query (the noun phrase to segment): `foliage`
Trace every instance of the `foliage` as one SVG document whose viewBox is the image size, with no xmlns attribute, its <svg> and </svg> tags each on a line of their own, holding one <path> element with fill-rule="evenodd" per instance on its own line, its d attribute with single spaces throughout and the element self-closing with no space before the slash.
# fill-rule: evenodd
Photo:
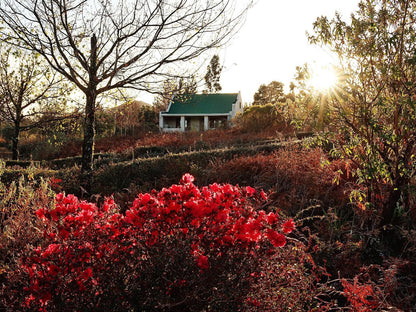
<svg viewBox="0 0 416 312">
<path fill-rule="evenodd" d="M 140 101 L 131 101 L 109 109 L 102 109 L 97 112 L 96 129 L 97 137 L 109 137 L 115 135 L 126 135 L 137 136 L 143 133 L 154 132 L 158 129 L 158 118 L 157 113 L 153 106 Z"/>
<path fill-rule="evenodd" d="M 177 91 L 174 93 L 181 95 L 191 95 L 196 93 L 198 87 L 197 82 L 194 75 L 193 75 L 189 77 L 180 77 L 178 82 Z"/>
<path fill-rule="evenodd" d="M 68 141 L 72 140 L 76 138 L 80 138 L 82 133 L 82 120 L 81 115 L 76 109 L 68 118 L 59 120 L 52 120 L 46 124 L 47 123 L 43 123 L 32 133 L 37 137 L 45 138 L 44 140 L 57 147 Z"/>
<path fill-rule="evenodd" d="M 410 285 L 401 285 L 401 276 L 411 265 L 406 261 L 395 259 L 391 259 L 383 265 L 377 265 L 363 266 L 360 273 L 355 276 L 350 280 L 344 279 L 341 280 L 344 295 L 351 305 L 353 311 L 367 312 L 372 311 L 382 311 L 396 309 L 394 310 L 402 309 L 405 311 L 411 311 L 414 307 L 414 294 L 409 294 L 410 296 L 405 299 L 400 297 L 401 287 L 415 287 Z M 390 304 L 393 303 L 394 307 Z"/>
<path fill-rule="evenodd" d="M 17 161 L 19 154 L 18 146 L 21 131 L 23 131 L 43 125 L 55 120 L 64 118 L 65 98 L 68 90 L 50 70 L 39 56 L 38 54 L 22 51 L 13 46 L 2 43 L 0 46 L 1 51 L 0 58 L 0 117 L 2 121 L 7 123 L 14 129 L 11 135 L 12 147 L 12 158 Z"/>
<path fill-rule="evenodd" d="M 283 88 L 284 88 L 283 83 L 276 81 L 271 81 L 268 85 L 262 84 L 252 98 L 254 99 L 252 105 L 262 106 L 264 105 L 271 104 L 284 103 L 286 99 Z"/>
<path fill-rule="evenodd" d="M 243 120 L 244 124 L 243 127 L 248 127 L 247 131 L 257 131 L 262 127 L 266 128 L 268 126 L 279 131 L 287 130 L 292 121 L 292 117 L 290 113 L 288 104 L 287 97 L 284 93 L 284 87 L 283 83 L 276 81 L 271 81 L 268 85 L 262 84 L 254 95 L 253 97 L 252 108 L 249 107 L 247 113 L 249 114 Z M 259 114 L 267 114 L 266 110 L 271 109 L 273 106 L 276 110 L 275 123 L 270 115 L 266 125 L 261 124 L 264 120 L 259 120 Z M 253 117 L 253 121 L 249 119 Z M 252 112 L 249 110 L 255 110 Z M 259 112 L 253 112 L 257 110 Z"/>
<path fill-rule="evenodd" d="M 59 198 L 70 203 L 77 203 L 77 211 L 60 216 L 61 220 L 69 215 L 80 218 L 68 229 L 63 222 L 36 218 L 33 212 L 42 207 L 51 207 L 38 212 L 52 218 L 54 209 L 63 205 L 54 203 L 50 188 L 56 190 L 79 191 L 76 169 L 61 171 L 47 171 L 32 167 L 5 169 L 2 178 L 10 185 L 24 173 L 24 181 L 13 192 L 9 201 L 1 199 L 13 214 L 6 218 L 7 230 L 1 235 L 0 244 L 3 251 L 0 270 L 0 309 L 6 307 L 12 310 L 30 310 L 34 307 L 20 307 L 27 295 L 31 305 L 35 302 L 28 292 L 29 274 L 21 265 L 21 255 L 29 262 L 53 250 L 53 246 L 47 251 L 50 243 L 77 248 L 81 242 L 90 242 L 91 246 L 82 246 L 73 256 L 91 255 L 91 262 L 73 261 L 66 265 L 74 267 L 74 271 L 65 275 L 59 270 L 60 282 L 58 289 L 71 289 L 67 296 L 82 309 L 89 310 L 96 299 L 93 293 L 101 287 L 105 290 L 99 295 L 107 311 L 116 301 L 115 310 L 128 311 L 140 305 L 133 299 L 123 305 L 119 301 L 120 286 L 135 282 L 132 271 L 143 269 L 144 280 L 152 281 L 133 294 L 153 306 L 141 310 L 186 310 L 185 294 L 192 294 L 192 307 L 199 306 L 194 310 L 296 311 L 333 309 L 359 311 L 372 310 L 379 311 L 399 309 L 410 312 L 415 304 L 416 276 L 414 272 L 415 235 L 410 218 L 407 226 L 379 229 L 373 226 L 374 213 L 369 209 L 363 210 L 347 202 L 350 189 L 356 187 L 352 161 L 331 157 L 319 149 L 283 148 L 265 151 L 265 146 L 273 145 L 271 140 L 252 141 L 254 136 L 243 135 L 233 149 L 195 152 L 113 164 L 110 159 L 114 157 L 122 159 L 123 155 L 111 155 L 98 161 L 96 193 L 89 199 L 97 204 L 86 203 L 71 196 Z M 252 202 L 254 211 L 265 210 L 266 216 L 270 211 L 282 218 L 284 213 L 296 220 L 296 231 L 286 238 L 286 247 L 276 249 L 273 255 L 261 253 L 261 258 L 243 263 L 236 259 L 226 261 L 215 257 L 215 248 L 197 257 L 186 250 L 192 250 L 192 244 L 182 240 L 185 236 L 193 241 L 201 239 L 180 234 L 180 241 L 175 241 L 172 236 L 158 236 L 166 239 L 151 254 L 153 268 L 142 263 L 131 264 L 138 259 L 124 253 L 113 263 L 96 258 L 95 251 L 115 241 L 96 230 L 116 215 L 123 219 L 134 206 L 137 192 L 170 185 L 185 170 L 196 174 L 202 186 L 214 182 L 247 185 L 270 190 L 267 202 Z M 161 135 L 160 140 L 166 143 L 166 148 L 155 147 L 154 153 L 171 151 L 187 142 L 190 147 L 203 139 L 194 134 L 184 135 Z M 66 261 L 62 253 L 50 254 L 45 264 L 36 263 L 38 268 Z M 58 235 L 63 228 L 73 235 L 78 227 L 86 239 L 77 240 L 70 236 L 66 240 Z M 207 146 L 218 145 L 219 132 L 203 133 Z M 115 203 L 104 213 L 102 196 L 114 192 Z M 80 216 L 88 214 L 91 209 L 94 222 L 85 227 L 74 225 L 84 222 Z M 90 291 L 82 292 L 79 288 L 77 277 L 84 274 L 87 278 L 85 284 Z M 182 189 L 182 184 L 157 192 L 148 193 L 151 199 L 160 202 L 159 196 L 173 187 Z M 47 274 L 42 276 L 41 287 L 52 287 Z M 43 186 L 40 176 L 52 176 L 49 185 Z M 158 223 L 147 215 L 141 215 L 148 225 Z M 395 251 L 383 244 L 383 237 L 394 245 Z M 197 301 L 209 298 L 212 304 L 208 307 Z M 93 270 L 102 263 L 109 272 Z M 44 309 L 55 310 L 53 305 L 63 303 L 50 302 Z M 227 142 L 231 131 L 222 131 Z M 249 276 L 248 280 L 237 281 L 238 276 Z M 239 271 L 235 270 L 236 263 L 244 268 Z M 235 187 L 243 192 L 252 189 Z M 139 203 L 143 202 L 145 194 L 141 194 Z M 104 283 L 92 284 L 94 279 Z M 225 276 L 237 277 L 229 281 Z M 89 277 L 89 266 L 94 276 Z M 184 179 L 182 183 L 188 183 L 191 179 Z M 193 187 L 202 193 L 203 188 Z M 256 274 L 251 271 L 256 264 Z M 323 272 L 318 266 L 326 266 Z M 216 241 L 209 235 L 210 242 Z M 193 281 L 184 284 L 182 280 Z"/>
<path fill-rule="evenodd" d="M 1 207 L 0 212 L 0 227 L 4 233 L 9 232 L 6 234 L 10 235 L 16 239 L 18 235 L 14 235 L 10 230 L 12 227 L 10 221 L 13 222 L 13 218 L 21 218 L 28 214 L 32 206 L 34 207 L 41 206 L 51 206 L 47 203 L 54 197 L 49 183 L 52 180 L 48 178 L 44 179 L 40 176 L 35 177 L 37 173 L 35 168 L 31 167 L 26 172 L 26 174 L 20 174 L 15 172 L 12 174 L 13 178 L 5 179 L 0 180 L 0 190 L 1 199 L 0 203 Z M 3 161 L 0 161 L 0 175 L 3 179 L 7 174 L 7 170 Z M 30 218 L 28 218 L 27 222 L 31 222 Z M 24 234 L 23 231 L 20 235 Z"/>
<path fill-rule="evenodd" d="M 266 104 L 264 105 L 252 105 L 245 108 L 243 114 L 237 117 L 238 119 L 237 124 L 240 129 L 249 132 L 258 132 L 268 130 L 280 131 L 284 131 L 287 125 L 285 121 L 282 113 L 278 104 Z"/>
<path fill-rule="evenodd" d="M 48 183 L 53 180 L 60 180 L 59 184 L 53 183 L 53 191 L 63 191 L 71 193 L 80 193 L 79 180 L 80 171 L 78 167 L 73 165 L 73 163 L 65 168 L 65 166 L 58 171 L 42 167 L 40 163 L 28 162 L 17 162 L 7 161 L 8 167 L 3 169 L 0 178 L 1 185 L 8 187 L 17 186 L 16 189 L 17 195 L 21 187 L 19 185 L 20 180 L 29 182 L 23 183 L 24 187 L 28 183 L 33 189 L 44 183 Z"/>
<path fill-rule="evenodd" d="M 135 137 L 127 136 L 116 136 L 103 139 L 97 140 L 96 145 L 96 149 L 104 152 L 127 153 L 131 153 L 136 150 L 140 150 L 144 151 L 148 147 L 150 151 L 156 148 L 162 148 L 170 153 L 174 153 L 194 150 L 197 144 L 202 141 L 209 148 L 222 148 L 245 144 L 250 145 L 261 144 L 263 140 L 270 141 L 277 141 L 274 137 L 275 133 L 269 131 L 269 129 L 258 133 L 242 132 L 238 129 L 219 129 L 211 130 L 201 133 L 197 132 L 175 133 L 167 133 L 147 134 Z M 73 156 L 80 153 L 80 149 L 76 150 L 77 144 L 73 145 L 69 145 L 65 149 L 69 154 L 62 154 L 62 156 Z M 135 155 L 146 154 L 146 152 L 139 153 L 134 152 Z"/>
<path fill-rule="evenodd" d="M 211 59 L 210 63 L 207 67 L 207 71 L 205 77 L 204 75 L 205 84 L 207 88 L 206 92 L 217 93 L 222 90 L 222 88 L 219 82 L 222 69 L 223 69 L 219 62 L 219 57 L 218 55 L 214 55 Z"/>
<path fill-rule="evenodd" d="M 416 2 L 408 0 L 378 0 L 374 1 L 361 1 L 358 9 L 353 15 L 350 23 L 344 22 L 338 14 L 331 20 L 325 17 L 318 18 L 314 24 L 315 34 L 310 36 L 310 42 L 326 45 L 340 57 L 341 72 L 345 79 L 330 104 L 335 109 L 332 119 L 340 128 L 339 135 L 334 138 L 341 146 L 342 155 L 357 164 L 357 177 L 359 182 L 367 186 L 367 192 L 362 203 L 378 211 L 384 224 L 392 222 L 397 207 L 409 210 L 410 182 L 414 175 L 415 169 L 414 152 L 416 141 L 415 115 L 416 91 L 416 65 L 414 52 L 416 48 L 416 30 L 415 25 L 416 15 Z M 383 198 L 378 203 L 376 198 Z"/>
<path fill-rule="evenodd" d="M 306 306 L 312 304 L 314 286 L 308 279 L 292 288 L 286 286 L 307 271 L 305 265 L 310 262 L 300 244 L 288 244 L 289 251 L 284 251 L 287 240 L 285 236 L 294 231 L 295 225 L 292 220 L 285 221 L 275 212 L 267 213 L 258 208 L 266 195 L 250 187 L 240 188 L 235 186 L 214 184 L 198 189 L 193 183 L 193 177 L 187 174 L 181 178 L 181 183 L 151 194 L 139 194 L 129 210 L 124 215 L 118 214 L 112 199 L 107 199 L 102 207 L 82 201 L 71 195 L 57 194 L 55 208 L 40 208 L 35 213 L 44 223 L 43 243 L 23 254 L 18 262 L 20 268 L 10 273 L 6 289 L 10 306 L 22 310 L 32 310 L 53 311 L 63 309 L 128 311 L 132 310 L 171 311 L 203 311 L 245 310 L 274 301 L 269 297 L 253 296 L 251 291 L 264 288 L 265 284 L 273 283 L 277 298 L 285 299 L 278 303 L 280 307 L 286 309 L 293 305 L 293 301 Z M 278 268 L 285 272 L 279 283 L 274 283 L 276 277 L 270 270 Z M 291 256 L 292 252 L 299 256 L 296 260 Z"/>
<path fill-rule="evenodd" d="M 241 149 L 237 150 L 231 149 L 219 149 L 217 150 L 206 150 L 176 153 L 177 154 L 166 154 L 153 157 L 117 162 L 110 160 L 101 162 L 102 165 L 94 172 L 94 179 L 93 192 L 98 192 L 108 194 L 127 188 L 133 185 L 144 191 L 149 191 L 154 188 L 160 188 L 173 183 L 178 179 L 184 171 L 188 171 L 199 177 L 204 174 L 206 168 L 210 161 L 216 158 L 229 159 L 234 155 L 244 153 L 248 149 Z"/>
<path fill-rule="evenodd" d="M 276 131 L 272 129 L 264 129 L 264 131 L 254 132 L 248 132 L 238 128 L 226 129 L 215 129 L 201 133 L 197 132 L 175 133 L 144 133 L 141 124 L 134 136 L 130 135 L 119 135 L 97 138 L 95 145 L 95 149 L 94 160 L 97 156 L 106 157 L 103 153 L 114 153 L 121 154 L 118 158 L 123 158 L 124 160 L 151 155 L 157 156 L 154 151 L 160 149 L 159 155 L 189 151 L 197 149 L 197 145 L 210 149 L 246 145 L 257 145 L 269 142 L 278 142 L 290 136 L 292 131 L 289 128 L 282 132 L 276 135 Z M 54 160 L 59 163 L 61 158 L 78 157 L 73 163 L 80 163 L 79 156 L 81 155 L 82 139 L 76 135 L 77 124 L 75 119 L 73 131 L 69 130 L 70 135 L 63 140 L 58 140 L 65 135 L 65 130 L 60 127 L 56 128 L 56 141 L 52 137 L 47 141 L 37 132 L 24 139 L 21 144 L 22 158 L 28 160 Z M 147 147 L 150 152 L 145 152 Z M 104 128 L 109 129 L 106 125 Z"/>
<path fill-rule="evenodd" d="M 269 154 L 258 153 L 252 156 L 246 155 L 236 156 L 230 160 L 223 160 L 217 159 L 210 164 L 209 178 L 225 183 L 238 183 L 244 185 L 251 185 L 273 191 L 269 200 L 273 200 L 274 205 L 283 209 L 286 213 L 295 215 L 299 211 L 319 202 L 324 208 L 335 207 L 340 208 L 348 204 L 348 195 L 343 193 L 349 181 L 346 177 L 340 177 L 338 185 L 333 182 L 338 178 L 337 171 L 342 164 L 337 165 L 335 161 L 330 163 L 322 149 L 308 149 L 292 147 L 284 147 Z"/>
<path fill-rule="evenodd" d="M 311 256 L 306 252 L 307 248 L 304 244 L 299 242 L 280 250 L 281 251 L 277 258 L 273 261 L 268 261 L 264 262 L 261 270 L 263 273 L 254 287 L 248 302 L 249 307 L 246 311 L 307 311 L 322 310 L 331 305 L 318 303 L 317 298 L 326 287 L 326 285 L 318 285 L 324 273 L 315 264 Z M 293 270 L 294 266 L 298 269 Z"/>
<path fill-rule="evenodd" d="M 306 131 L 317 131 L 328 130 L 330 118 L 329 111 L 329 94 L 313 88 L 314 87 L 309 84 L 312 74 L 310 66 L 306 62 L 304 65 L 296 67 L 296 72 L 293 80 L 290 85 L 290 92 L 287 96 L 286 107 L 286 111 L 287 117 L 296 128 Z M 336 131 L 336 128 L 330 130 Z"/>
<path fill-rule="evenodd" d="M 162 89 L 154 99 L 153 106 L 156 112 L 165 111 L 167 110 L 170 103 L 174 95 L 185 95 L 196 94 L 198 87 L 197 82 L 194 75 L 189 76 L 191 77 L 181 77 L 178 79 L 168 79 L 163 82 Z"/>
<path fill-rule="evenodd" d="M 172 80 L 168 79 L 166 79 L 163 83 L 158 95 L 154 97 L 153 106 L 159 111 L 166 111 L 175 93 L 176 89 L 176 82 Z"/>
</svg>

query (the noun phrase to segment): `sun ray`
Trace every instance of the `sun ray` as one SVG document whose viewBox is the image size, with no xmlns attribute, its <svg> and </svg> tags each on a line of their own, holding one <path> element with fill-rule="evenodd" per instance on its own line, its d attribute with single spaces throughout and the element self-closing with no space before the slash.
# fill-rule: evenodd
<svg viewBox="0 0 416 312">
<path fill-rule="evenodd" d="M 316 90 L 321 92 L 325 92 L 329 91 L 335 87 L 338 81 L 338 77 L 336 72 L 333 66 L 329 65 L 322 65 L 320 66 L 316 65 L 311 68 L 310 79 L 309 83 L 312 88 Z"/>
</svg>

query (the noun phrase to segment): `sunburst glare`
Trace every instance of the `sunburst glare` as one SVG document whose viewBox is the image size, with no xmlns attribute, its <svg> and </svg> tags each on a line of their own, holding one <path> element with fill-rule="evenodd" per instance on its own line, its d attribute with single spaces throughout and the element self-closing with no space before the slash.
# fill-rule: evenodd
<svg viewBox="0 0 416 312">
<path fill-rule="evenodd" d="M 318 91 L 323 92 L 329 91 L 337 85 L 338 81 L 338 76 L 336 71 L 333 66 L 329 65 L 324 65 L 318 66 L 312 66 L 311 70 L 309 83 L 311 87 L 312 87 Z"/>
</svg>

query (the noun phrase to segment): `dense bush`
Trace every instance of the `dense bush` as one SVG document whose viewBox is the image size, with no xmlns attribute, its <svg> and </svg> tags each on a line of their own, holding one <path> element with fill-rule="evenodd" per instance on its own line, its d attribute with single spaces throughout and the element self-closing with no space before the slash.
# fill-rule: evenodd
<svg viewBox="0 0 416 312">
<path fill-rule="evenodd" d="M 43 235 L 42 242 L 20 255 L 14 270 L 8 271 L 7 282 L 3 287 L 5 304 L 17 310 L 37 310 L 47 311 L 70 310 L 86 311 L 95 310 L 118 311 L 219 311 L 256 310 L 269 311 L 293 309 L 300 311 L 312 307 L 315 293 L 312 270 L 313 262 L 301 242 L 285 238 L 294 228 L 294 222 L 290 220 L 284 221 L 277 212 L 266 213 L 258 208 L 267 196 L 262 192 L 258 192 L 251 187 L 241 188 L 235 186 L 213 184 L 207 187 L 198 188 L 194 185 L 192 176 L 184 174 L 180 185 L 174 185 L 159 192 L 140 194 L 125 215 L 119 214 L 112 198 L 107 199 L 102 207 L 79 200 L 72 195 L 57 194 L 55 208 L 44 207 L 37 209 L 36 214 L 42 222 Z"/>
<path fill-rule="evenodd" d="M 246 185 L 253 185 L 265 189 L 273 191 L 272 198 L 277 206 L 288 212 L 296 213 L 300 210 L 308 207 L 317 201 L 325 207 L 343 207 L 349 202 L 347 189 L 344 184 L 348 181 L 347 177 L 339 174 L 339 167 L 343 168 L 343 164 L 329 161 L 325 153 L 320 149 L 308 149 L 300 147 L 294 146 L 277 149 L 272 153 L 265 154 L 257 153 L 252 156 L 245 155 L 237 156 L 230 160 L 217 159 L 211 163 L 208 172 L 210 179 L 215 179 L 219 182 Z M 338 180 L 338 184 L 333 182 Z"/>
<path fill-rule="evenodd" d="M 26 182 L 28 179 L 32 188 L 42 182 L 39 181 L 46 181 L 58 179 L 60 180 L 59 187 L 55 187 L 53 191 L 64 191 L 68 193 L 80 193 L 79 178 L 80 169 L 76 166 L 69 168 L 57 170 L 49 169 L 36 166 L 32 163 L 26 167 L 28 168 L 22 168 L 21 166 L 17 166 L 2 168 L 0 178 L 0 182 L 7 186 L 14 185 L 21 179 Z M 20 186 L 17 190 L 21 190 Z M 58 186 L 58 183 L 53 185 Z"/>
<path fill-rule="evenodd" d="M 10 275 L 16 268 L 17 262 L 20 257 L 30 251 L 32 246 L 42 243 L 43 236 L 39 229 L 43 223 L 36 217 L 35 212 L 39 207 L 52 208 L 54 205 L 54 199 L 55 193 L 50 189 L 55 181 L 41 178 L 35 179 L 33 173 L 28 171 L 26 175 L 18 174 L 14 175 L 14 180 L 7 184 L 0 182 L 0 310 L 9 311 L 14 310 L 4 301 L 7 297 L 12 305 L 14 298 L 9 297 L 10 293 L 4 289 L 10 284 Z M 0 176 L 3 177 L 5 169 L 3 161 L 0 161 Z"/>
<path fill-rule="evenodd" d="M 286 123 L 281 112 L 280 112 L 278 104 L 267 104 L 263 105 L 253 105 L 248 107 L 244 110 L 243 114 L 237 117 L 237 122 L 239 129 L 249 132 L 259 132 L 272 129 L 275 131 L 281 131 L 285 130 L 287 131 L 290 127 Z"/>
</svg>

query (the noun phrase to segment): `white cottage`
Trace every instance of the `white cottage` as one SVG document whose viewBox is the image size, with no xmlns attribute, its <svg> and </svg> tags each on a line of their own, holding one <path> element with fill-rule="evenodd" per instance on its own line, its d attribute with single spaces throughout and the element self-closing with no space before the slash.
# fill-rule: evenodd
<svg viewBox="0 0 416 312">
<path fill-rule="evenodd" d="M 204 94 L 182 95 L 177 95 L 173 97 L 166 112 L 160 112 L 159 117 L 159 126 L 161 130 L 165 132 L 186 131 L 190 130 L 197 131 L 205 131 L 211 129 L 219 128 L 228 126 L 232 118 L 238 113 L 243 111 L 242 102 L 240 93 L 232 93 L 230 94 Z"/>
</svg>

